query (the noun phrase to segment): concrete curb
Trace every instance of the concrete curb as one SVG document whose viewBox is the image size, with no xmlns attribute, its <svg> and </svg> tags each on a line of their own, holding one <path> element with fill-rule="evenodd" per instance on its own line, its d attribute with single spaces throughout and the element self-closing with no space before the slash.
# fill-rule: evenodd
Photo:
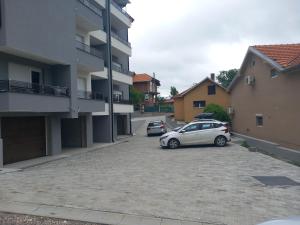
<svg viewBox="0 0 300 225">
<path fill-rule="evenodd" d="M 88 209 L 84 209 L 69 207 L 46 205 L 42 204 L 14 202 L 0 202 L 0 211 L 3 212 L 30 215 L 47 217 L 60 219 L 75 220 L 85 222 L 114 225 L 204 225 L 208 224 L 217 225 L 226 225 L 223 224 L 208 222 L 188 220 L 181 220 L 169 218 L 150 216 L 135 215 L 123 213 L 96 210 Z"/>
<path fill-rule="evenodd" d="M 244 140 L 248 143 L 250 147 L 254 147 L 257 149 L 257 153 L 258 152 L 269 155 L 275 158 L 289 162 L 297 165 L 300 166 L 300 151 L 298 151 L 280 146 L 279 144 L 255 138 L 237 133 L 233 132 L 234 135 Z"/>
</svg>

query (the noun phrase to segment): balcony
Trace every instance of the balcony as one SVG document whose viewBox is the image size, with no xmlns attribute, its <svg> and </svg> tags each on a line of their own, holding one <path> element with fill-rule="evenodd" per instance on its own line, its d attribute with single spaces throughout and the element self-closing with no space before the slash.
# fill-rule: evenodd
<svg viewBox="0 0 300 225">
<path fill-rule="evenodd" d="M 126 40 L 118 35 L 118 34 L 112 31 L 111 32 L 112 37 L 113 37 L 127 46 L 131 48 L 131 43 Z"/>
<path fill-rule="evenodd" d="M 100 6 L 93 0 L 77 0 L 76 7 L 77 12 L 76 15 L 76 21 L 78 26 L 90 32 L 98 30 L 103 29 L 103 24 L 102 11 Z"/>
<path fill-rule="evenodd" d="M 85 71 L 90 72 L 102 71 L 104 68 L 104 61 L 102 56 L 102 52 L 97 49 L 78 41 L 76 41 L 76 47 L 78 51 L 77 52 L 78 64 L 81 69 Z"/>
<path fill-rule="evenodd" d="M 69 112 L 69 89 L 65 87 L 52 86 L 48 85 L 42 85 L 24 82 L 20 81 L 8 80 L 0 80 L 0 102 L 4 104 L 0 104 L 0 112 Z"/>
<path fill-rule="evenodd" d="M 114 98 L 113 101 L 113 102 L 117 104 L 121 104 L 132 105 L 132 101 L 128 99 L 118 99 Z"/>
<path fill-rule="evenodd" d="M 105 100 L 102 93 L 97 92 L 79 91 L 78 92 L 78 100 L 79 112 L 100 112 L 105 111 Z"/>
<path fill-rule="evenodd" d="M 131 72 L 129 71 L 130 70 L 124 69 L 122 65 L 116 62 L 112 62 L 112 70 L 113 70 L 117 72 L 131 76 Z"/>
<path fill-rule="evenodd" d="M 129 22 L 133 22 L 133 18 L 119 5 L 113 0 L 111 0 L 111 4 L 120 12 L 126 17 L 131 21 Z"/>
<path fill-rule="evenodd" d="M 115 90 L 113 92 L 113 104 L 114 112 L 117 113 L 131 113 L 133 112 L 133 108 L 132 101 L 129 99 L 124 98 L 123 94 L 121 94 L 121 91 Z"/>
<path fill-rule="evenodd" d="M 113 49 L 114 48 L 129 56 L 133 55 L 132 54 L 131 44 L 127 41 L 123 39 L 115 33 L 111 32 L 112 37 L 111 41 Z"/>
<path fill-rule="evenodd" d="M 128 99 L 117 99 L 113 98 L 113 109 L 115 113 L 133 113 L 134 109 L 133 108 L 132 101 Z"/>
</svg>

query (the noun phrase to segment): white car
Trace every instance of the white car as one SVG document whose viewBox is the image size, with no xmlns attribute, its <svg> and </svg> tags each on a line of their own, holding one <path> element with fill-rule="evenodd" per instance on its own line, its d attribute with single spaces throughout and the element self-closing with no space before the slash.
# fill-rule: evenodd
<svg viewBox="0 0 300 225">
<path fill-rule="evenodd" d="M 294 217 L 286 219 L 275 220 L 269 221 L 258 225 L 300 225 L 300 217 L 298 216 L 299 217 Z"/>
<path fill-rule="evenodd" d="M 224 126 L 222 122 L 214 120 L 215 121 L 200 121 L 192 122 L 184 126 L 176 131 L 172 131 L 165 134 L 160 137 L 160 147 L 167 147 L 173 149 L 177 148 L 180 146 L 190 145 L 207 144 L 214 144 L 217 146 L 221 147 L 225 146 L 227 142 L 231 141 L 230 134 L 227 127 Z"/>
</svg>

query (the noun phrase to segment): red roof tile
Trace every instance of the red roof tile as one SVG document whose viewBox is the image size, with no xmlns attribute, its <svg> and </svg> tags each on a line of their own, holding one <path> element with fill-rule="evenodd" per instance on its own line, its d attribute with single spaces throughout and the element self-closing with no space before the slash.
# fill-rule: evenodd
<svg viewBox="0 0 300 225">
<path fill-rule="evenodd" d="M 299 64 L 300 64 L 300 43 L 298 44 L 291 44 L 271 45 L 260 45 L 252 46 L 256 49 L 271 59 L 275 61 L 283 67 L 286 68 L 295 66 Z"/>
<path fill-rule="evenodd" d="M 136 82 L 147 82 L 152 80 L 154 78 L 147 74 L 136 74 L 133 76 L 133 80 L 134 84 Z"/>
</svg>

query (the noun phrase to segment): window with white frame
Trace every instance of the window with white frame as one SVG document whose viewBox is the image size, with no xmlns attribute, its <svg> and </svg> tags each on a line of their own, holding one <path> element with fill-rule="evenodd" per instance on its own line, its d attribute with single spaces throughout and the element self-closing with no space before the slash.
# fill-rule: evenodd
<svg viewBox="0 0 300 225">
<path fill-rule="evenodd" d="M 204 108 L 206 105 L 206 101 L 202 101 L 204 100 L 200 101 L 194 101 L 193 103 L 193 107 L 198 108 Z"/>
</svg>

